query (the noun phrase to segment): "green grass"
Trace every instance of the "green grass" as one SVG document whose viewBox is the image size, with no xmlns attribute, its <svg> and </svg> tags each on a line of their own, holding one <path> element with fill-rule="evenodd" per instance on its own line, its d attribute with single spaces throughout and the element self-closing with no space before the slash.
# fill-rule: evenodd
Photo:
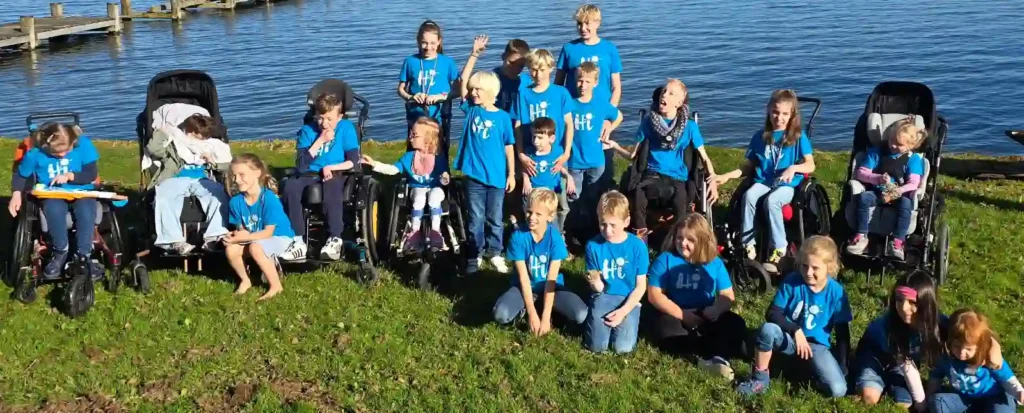
<svg viewBox="0 0 1024 413">
<path fill-rule="evenodd" d="M 52 309 L 44 289 L 35 305 L 0 299 L 0 410 L 231 411 L 553 411 L 851 411 L 861 408 L 852 398 L 829 400 L 801 385 L 775 379 L 768 394 L 755 399 L 739 398 L 728 385 L 701 372 L 688 362 L 665 355 L 642 339 L 634 355 L 592 355 L 581 348 L 578 334 L 560 331 L 538 340 L 519 328 L 501 328 L 488 321 L 495 298 L 508 285 L 505 277 L 490 273 L 456 283 L 453 293 L 419 292 L 406 279 L 386 270 L 381 284 L 370 288 L 353 281 L 351 265 L 339 264 L 309 273 L 292 273 L 284 280 L 285 294 L 266 303 L 256 304 L 257 291 L 235 298 L 231 277 L 187 274 L 179 270 L 153 271 L 153 291 L 149 296 L 126 290 L 114 295 L 99 290 L 96 304 L 86 316 L 72 320 Z M 942 309 L 948 313 L 961 306 L 973 306 L 990 316 L 1011 364 L 1024 367 L 1024 336 L 1019 322 L 1024 298 L 1024 248 L 1018 231 L 1024 224 L 1024 184 L 1004 181 L 972 182 L 942 177 L 940 184 L 947 197 L 947 215 L 952 231 L 950 278 L 941 291 Z M 845 281 L 854 310 L 853 337 L 858 339 L 866 324 L 880 313 L 891 277 L 883 288 L 855 274 Z M 103 179 L 132 189 L 138 184 L 137 147 L 134 143 L 100 143 Z M 846 154 L 816 153 L 819 181 L 824 183 L 837 203 Z M 234 152 L 254 151 L 274 166 L 290 166 L 294 150 L 290 143 L 234 143 Z M 739 296 L 738 310 L 753 328 L 761 323 L 768 296 Z M 740 150 L 711 149 L 718 170 L 725 170 L 740 162 Z M 383 160 L 397 159 L 402 146 L 367 144 L 366 151 Z M 581 264 L 574 259 L 565 274 L 571 285 L 580 286 Z M 9 193 L 9 168 L 0 173 L 1 192 Z M 0 139 L 0 153 L 12 153 L 15 141 Z M 738 361 L 737 375 L 746 375 L 751 367 Z M 884 404 L 877 411 L 896 411 L 892 404 Z"/>
</svg>

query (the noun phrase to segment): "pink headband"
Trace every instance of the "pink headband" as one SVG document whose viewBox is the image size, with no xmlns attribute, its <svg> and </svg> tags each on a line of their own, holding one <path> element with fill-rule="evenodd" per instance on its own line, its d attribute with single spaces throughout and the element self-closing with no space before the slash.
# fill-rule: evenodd
<svg viewBox="0 0 1024 413">
<path fill-rule="evenodd" d="M 904 286 L 896 287 L 895 292 L 900 295 L 908 299 L 912 300 L 916 300 L 918 295 L 917 291 L 912 288 Z"/>
</svg>

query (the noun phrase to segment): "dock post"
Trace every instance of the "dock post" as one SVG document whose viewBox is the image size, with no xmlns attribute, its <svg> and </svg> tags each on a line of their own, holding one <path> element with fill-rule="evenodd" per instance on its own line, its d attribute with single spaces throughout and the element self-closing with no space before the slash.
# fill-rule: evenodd
<svg viewBox="0 0 1024 413">
<path fill-rule="evenodd" d="M 114 20 L 114 25 L 107 32 L 114 33 L 120 33 L 122 30 L 122 24 L 119 7 L 117 3 L 107 3 L 107 17 Z"/>
<path fill-rule="evenodd" d="M 131 0 L 120 0 L 121 12 L 121 16 L 124 18 L 131 18 L 132 14 L 132 5 Z"/>
<path fill-rule="evenodd" d="M 35 20 L 33 16 L 20 16 L 20 31 L 29 38 L 28 43 L 23 46 L 29 50 L 34 50 L 37 48 L 38 40 L 35 29 Z"/>
<path fill-rule="evenodd" d="M 180 20 L 182 16 L 182 11 L 178 0 L 170 0 L 171 16 L 172 20 Z"/>
<path fill-rule="evenodd" d="M 62 3 L 50 3 L 50 9 L 51 17 L 57 18 L 61 18 L 64 14 L 63 5 Z"/>
</svg>

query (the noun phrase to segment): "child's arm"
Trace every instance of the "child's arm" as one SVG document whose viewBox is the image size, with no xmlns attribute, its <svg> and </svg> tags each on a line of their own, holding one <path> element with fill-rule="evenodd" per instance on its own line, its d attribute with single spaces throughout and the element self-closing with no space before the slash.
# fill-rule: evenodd
<svg viewBox="0 0 1024 413">
<path fill-rule="evenodd" d="M 650 286 L 647 288 L 648 300 L 652 306 L 661 312 L 672 317 L 682 321 L 685 317 L 684 310 L 668 298 L 661 287 Z"/>
<path fill-rule="evenodd" d="M 610 148 L 614 150 L 617 154 L 629 160 L 635 159 L 637 149 L 639 145 L 635 146 L 633 151 L 630 151 L 624 148 L 617 142 L 608 138 L 604 143 L 608 144 Z"/>
<path fill-rule="evenodd" d="M 836 347 L 835 351 L 836 359 L 845 374 L 847 368 L 847 360 L 849 352 L 851 338 L 850 336 L 849 323 L 840 323 L 835 326 L 834 330 L 836 335 Z"/>
<path fill-rule="evenodd" d="M 82 166 L 79 172 L 69 172 L 65 175 L 69 175 L 67 182 L 69 183 L 81 185 L 92 183 L 98 178 L 98 167 L 97 162 L 92 162 Z"/>
<path fill-rule="evenodd" d="M 513 144 L 509 144 L 505 146 L 506 168 L 507 170 L 506 177 L 507 175 L 506 190 L 507 193 L 511 193 L 515 188 L 515 176 L 514 155 Z"/>
<path fill-rule="evenodd" d="M 464 99 L 469 99 L 469 92 L 468 83 L 478 58 L 482 55 L 486 48 L 489 38 L 487 35 L 480 34 L 475 37 L 472 51 L 457 81 L 458 85 L 459 95 Z M 452 90 L 456 90 L 453 86 Z"/>
<path fill-rule="evenodd" d="M 541 319 L 537 313 L 534 300 L 529 272 L 525 261 L 521 260 L 515 260 L 515 266 L 518 276 L 519 286 L 522 294 L 526 310 L 531 331 L 535 334 L 539 332 Z"/>
<path fill-rule="evenodd" d="M 621 110 L 616 110 L 616 118 L 610 121 L 606 121 L 603 126 L 601 135 L 600 140 L 603 142 L 607 141 L 611 141 L 612 132 L 619 127 L 623 121 L 623 116 Z"/>
<path fill-rule="evenodd" d="M 532 185 L 531 178 L 529 174 L 525 172 L 522 173 L 523 186 L 522 191 L 524 196 L 528 196 L 532 190 Z"/>
<path fill-rule="evenodd" d="M 627 297 L 626 301 L 619 308 L 605 316 L 605 319 L 614 327 L 620 324 L 625 317 L 638 306 L 647 289 L 647 275 L 637 275 L 636 285 Z"/>
<path fill-rule="evenodd" d="M 541 324 L 544 330 L 549 326 L 550 326 L 555 294 L 555 289 L 560 269 L 561 260 L 552 260 L 549 265 L 549 269 L 547 278 L 544 289 L 544 305 L 541 320 Z M 546 333 L 548 331 L 542 331 L 542 333 Z"/>
<path fill-rule="evenodd" d="M 556 159 L 554 166 L 556 169 L 564 169 L 564 165 L 570 159 L 574 136 L 574 131 L 572 114 L 567 112 L 564 116 L 565 125 L 564 132 L 564 145 L 563 154 Z M 570 104 L 573 101 L 569 100 Z"/>
<path fill-rule="evenodd" d="M 906 359 L 898 366 L 903 375 L 908 388 L 911 394 L 914 405 L 920 405 L 926 401 L 926 392 L 921 377 L 920 372 L 917 368 L 912 360 Z"/>
<path fill-rule="evenodd" d="M 377 161 L 373 159 L 368 155 L 362 155 L 361 163 L 368 165 L 376 172 L 391 176 L 396 175 L 400 173 L 400 169 L 396 166 L 391 164 L 387 164 Z"/>
<path fill-rule="evenodd" d="M 524 135 L 523 130 L 525 127 L 520 120 L 515 120 L 513 124 L 514 141 L 515 153 L 518 153 L 518 159 L 523 168 L 523 172 L 530 176 L 535 175 L 536 173 L 536 163 L 527 155 L 523 149 Z"/>
<path fill-rule="evenodd" d="M 711 184 L 721 185 L 732 179 L 742 178 L 753 173 L 754 169 L 754 164 L 752 160 L 746 159 L 740 167 L 724 174 L 718 175 L 709 175 L 708 180 Z"/>
<path fill-rule="evenodd" d="M 155 160 L 161 160 L 167 157 L 172 149 L 170 144 L 171 140 L 169 135 L 164 129 L 158 129 L 153 132 L 152 138 L 146 146 L 146 150 L 149 156 Z"/>
<path fill-rule="evenodd" d="M 268 224 L 263 230 L 253 233 L 246 231 L 236 231 L 226 237 L 226 242 L 234 244 L 237 244 L 255 241 L 269 238 L 273 236 L 276 225 L 272 224 Z"/>
<path fill-rule="evenodd" d="M 621 84 L 621 78 L 620 73 L 611 73 L 611 94 L 610 103 L 617 108 L 620 102 L 622 89 Z"/>
<path fill-rule="evenodd" d="M 708 171 L 708 176 L 714 176 L 715 174 L 713 164 L 711 159 L 707 153 L 703 145 L 697 149 Z"/>
<path fill-rule="evenodd" d="M 575 196 L 576 192 L 576 188 L 574 179 L 570 173 L 569 174 L 568 168 L 561 168 L 561 174 L 566 182 L 566 186 L 565 190 L 567 195 L 571 195 Z"/>
</svg>

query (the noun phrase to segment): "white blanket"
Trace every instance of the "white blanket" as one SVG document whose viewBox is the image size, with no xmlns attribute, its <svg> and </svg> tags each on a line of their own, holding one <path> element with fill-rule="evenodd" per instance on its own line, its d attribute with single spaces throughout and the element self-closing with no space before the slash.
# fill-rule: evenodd
<svg viewBox="0 0 1024 413">
<path fill-rule="evenodd" d="M 162 106 L 153 113 L 153 131 L 161 130 L 171 137 L 167 144 L 173 144 L 176 152 L 185 164 L 199 165 L 207 162 L 203 159 L 203 155 L 213 159 L 213 163 L 223 163 L 230 162 L 232 158 L 229 145 L 218 139 L 199 140 L 189 137 L 182 131 L 178 127 L 184 120 L 196 114 L 210 115 L 206 109 L 199 106 L 181 103 L 173 103 Z M 142 168 L 145 169 L 159 162 L 153 160 L 147 155 L 142 158 Z"/>
</svg>

